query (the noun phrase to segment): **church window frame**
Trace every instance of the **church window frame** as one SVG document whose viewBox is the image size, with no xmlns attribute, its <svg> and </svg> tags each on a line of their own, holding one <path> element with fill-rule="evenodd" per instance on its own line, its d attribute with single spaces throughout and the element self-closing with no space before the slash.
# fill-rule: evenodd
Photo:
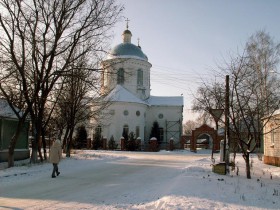
<svg viewBox="0 0 280 210">
<path fill-rule="evenodd" d="M 136 138 L 140 137 L 140 126 L 136 126 L 135 135 L 136 133 Z"/>
<path fill-rule="evenodd" d="M 129 127 L 126 123 L 123 127 L 123 133 L 124 133 L 128 135 L 129 133 Z"/>
<path fill-rule="evenodd" d="M 164 138 L 164 129 L 161 127 L 159 127 L 159 139 L 160 137 L 159 142 L 163 142 Z"/>
<path fill-rule="evenodd" d="M 102 133 L 102 126 L 100 125 L 98 125 L 95 130 L 95 132 L 101 135 Z"/>
<path fill-rule="evenodd" d="M 139 117 L 141 113 L 140 113 L 139 109 L 137 112 L 136 110 L 136 116 L 138 116 Z"/>
<path fill-rule="evenodd" d="M 124 69 L 123 68 L 119 68 L 117 74 L 117 84 L 124 84 L 125 79 L 124 74 Z"/>
<path fill-rule="evenodd" d="M 143 86 L 143 70 L 142 69 L 138 69 L 137 72 L 137 85 L 142 86 Z"/>
<path fill-rule="evenodd" d="M 128 116 L 129 115 L 129 111 L 128 110 L 124 110 L 123 114 L 125 115 L 123 116 Z"/>
<path fill-rule="evenodd" d="M 158 116 L 159 119 L 163 119 L 164 116 L 161 112 Z"/>
</svg>

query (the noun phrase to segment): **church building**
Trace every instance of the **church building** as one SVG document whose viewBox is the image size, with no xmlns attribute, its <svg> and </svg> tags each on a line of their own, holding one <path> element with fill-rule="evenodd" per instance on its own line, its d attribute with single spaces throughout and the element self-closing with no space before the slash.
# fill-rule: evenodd
<svg viewBox="0 0 280 210">
<path fill-rule="evenodd" d="M 109 54 L 106 60 L 101 63 L 103 71 L 101 82 L 102 93 L 106 96 L 106 100 L 110 101 L 108 108 L 104 111 L 102 119 L 99 123 L 100 132 L 103 137 L 109 140 L 112 135 L 117 142 L 124 132 L 128 133 L 133 132 L 136 138 L 141 139 L 142 149 L 150 139 L 151 130 L 155 121 L 159 126 L 160 138 L 158 141 L 163 149 L 172 137 L 175 147 L 179 148 L 182 131 L 183 111 L 183 96 L 154 96 L 150 95 L 151 87 L 150 75 L 152 64 L 148 61 L 148 57 L 144 54 L 138 42 L 138 46 L 131 43 L 132 34 L 127 25 L 126 29 L 122 35 L 123 42 L 114 47 Z"/>
</svg>

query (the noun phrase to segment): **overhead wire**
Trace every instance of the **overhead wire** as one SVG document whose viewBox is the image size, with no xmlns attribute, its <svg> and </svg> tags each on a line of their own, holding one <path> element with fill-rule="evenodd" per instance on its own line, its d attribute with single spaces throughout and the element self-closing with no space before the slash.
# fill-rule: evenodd
<svg viewBox="0 0 280 210">
<path fill-rule="evenodd" d="M 161 85 L 178 89 L 180 89 L 185 97 L 184 98 L 184 115 L 187 119 L 191 119 L 190 116 L 197 117 L 197 111 L 196 111 L 192 109 L 190 104 L 197 89 L 197 88 L 205 83 L 205 81 L 211 78 L 211 73 L 210 73 L 206 71 L 202 73 L 192 72 L 190 73 L 185 70 L 168 67 L 157 65 L 153 65 L 152 69 L 151 70 L 151 86 L 153 90 L 154 85 Z"/>
<path fill-rule="evenodd" d="M 169 86 L 181 89 L 182 90 L 188 91 L 193 90 L 194 86 L 197 87 L 202 84 L 204 79 L 209 77 L 208 73 L 199 74 L 195 73 L 186 73 L 185 70 L 161 66 L 157 65 L 153 65 L 151 72 L 151 79 L 152 85 L 155 83 L 161 85 Z"/>
</svg>

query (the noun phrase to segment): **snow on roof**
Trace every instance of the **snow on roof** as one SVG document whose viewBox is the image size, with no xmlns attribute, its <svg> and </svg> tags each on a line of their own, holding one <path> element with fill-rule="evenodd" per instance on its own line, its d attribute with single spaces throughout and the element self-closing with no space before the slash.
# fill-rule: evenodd
<svg viewBox="0 0 280 210">
<path fill-rule="evenodd" d="M 0 99 L 0 117 L 11 118 L 17 118 L 16 114 L 13 111 L 6 100 L 4 99 Z M 17 108 L 16 110 L 18 110 Z"/>
<path fill-rule="evenodd" d="M 146 102 L 138 98 L 122 86 L 121 85 L 117 85 L 109 94 L 106 98 L 106 100 L 118 102 L 127 102 L 134 103 L 147 104 Z"/>
<path fill-rule="evenodd" d="M 275 110 L 275 112 L 271 115 L 274 116 L 279 115 L 280 113 L 280 109 L 279 109 Z"/>
<path fill-rule="evenodd" d="M 274 111 L 274 112 L 267 115 L 262 118 L 262 120 L 264 120 L 268 119 L 269 120 L 272 116 L 274 119 L 279 118 L 280 113 L 280 109 L 278 109 Z"/>
<path fill-rule="evenodd" d="M 150 96 L 146 101 L 142 100 L 127 90 L 127 89 L 120 85 L 117 85 L 109 94 L 106 98 L 106 100 L 118 102 L 123 102 L 138 103 L 153 106 L 182 106 L 184 105 L 183 100 L 183 96 Z"/>
<path fill-rule="evenodd" d="M 111 51 L 108 58 L 110 59 L 115 58 L 125 58 L 129 57 L 146 61 L 148 61 L 148 59 L 146 55 L 142 52 L 141 48 L 131 43 L 121 43 L 114 47 Z"/>
<path fill-rule="evenodd" d="M 184 104 L 183 100 L 183 96 L 150 96 L 149 100 L 148 98 L 147 100 L 148 104 L 156 106 L 156 105 L 167 106 L 183 106 Z"/>
</svg>

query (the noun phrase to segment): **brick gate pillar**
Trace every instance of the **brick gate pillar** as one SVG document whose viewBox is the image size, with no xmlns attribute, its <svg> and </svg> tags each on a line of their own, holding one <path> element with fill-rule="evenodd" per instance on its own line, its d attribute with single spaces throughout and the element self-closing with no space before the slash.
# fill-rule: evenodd
<svg viewBox="0 0 280 210">
<path fill-rule="evenodd" d="M 149 150 L 154 152 L 157 151 L 158 151 L 158 145 L 157 138 L 153 137 L 150 139 L 150 141 Z"/>
<path fill-rule="evenodd" d="M 125 138 L 123 137 L 120 138 L 121 151 L 124 151 L 125 149 Z"/>
</svg>

